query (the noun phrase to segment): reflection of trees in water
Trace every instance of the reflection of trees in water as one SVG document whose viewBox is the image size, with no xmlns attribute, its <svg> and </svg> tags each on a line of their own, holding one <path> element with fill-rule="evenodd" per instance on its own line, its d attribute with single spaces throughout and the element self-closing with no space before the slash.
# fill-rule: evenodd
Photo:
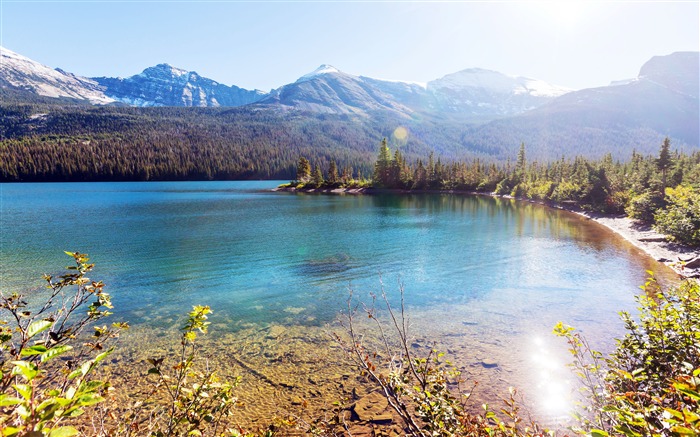
<svg viewBox="0 0 700 437">
<path fill-rule="evenodd" d="M 412 193 L 410 194 L 384 194 L 369 196 L 373 206 L 377 208 L 377 214 L 389 216 L 415 215 L 417 210 L 429 216 L 435 216 L 443 212 L 453 212 L 474 218 L 485 216 L 493 223 L 507 227 L 514 226 L 514 235 L 518 237 L 538 237 L 572 241 L 581 249 L 594 251 L 602 255 L 612 249 L 626 255 L 640 264 L 640 270 L 659 270 L 660 265 L 645 255 L 640 257 L 641 251 L 610 230 L 591 220 L 571 212 L 553 208 L 543 205 L 506 198 L 476 195 Z"/>
</svg>

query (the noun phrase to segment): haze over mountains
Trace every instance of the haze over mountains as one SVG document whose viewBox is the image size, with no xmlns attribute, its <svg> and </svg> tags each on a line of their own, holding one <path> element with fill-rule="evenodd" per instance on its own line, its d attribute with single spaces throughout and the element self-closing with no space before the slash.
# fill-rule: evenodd
<svg viewBox="0 0 700 437">
<path fill-rule="evenodd" d="M 529 158 L 552 161 L 564 155 L 598 157 L 609 152 L 619 159 L 628 159 L 632 151 L 654 154 L 665 136 L 671 137 L 673 146 L 689 152 L 697 149 L 700 139 L 698 87 L 700 56 L 699 52 L 679 52 L 650 59 L 641 68 L 637 78 L 615 82 L 608 86 L 574 91 L 536 80 L 475 68 L 452 73 L 424 84 L 376 79 L 346 73 L 326 64 L 292 82 L 266 93 L 227 85 L 163 63 L 128 78 L 87 78 L 49 67 L 0 47 L 0 108 L 4 120 L 0 130 L 0 139 L 27 138 L 43 135 L 80 136 L 104 135 L 117 136 L 125 130 L 158 143 L 166 132 L 184 144 L 203 140 L 244 147 L 270 147 L 284 156 L 275 158 L 280 171 L 247 171 L 247 176 L 274 177 L 291 172 L 296 158 L 302 152 L 326 162 L 333 158 L 359 168 L 369 168 L 378 141 L 388 136 L 394 147 L 402 147 L 407 157 L 426 156 L 431 150 L 447 159 L 477 158 L 502 162 L 515 156 L 521 141 L 526 144 Z M 408 138 L 392 137 L 397 126 L 407 129 Z"/>
</svg>

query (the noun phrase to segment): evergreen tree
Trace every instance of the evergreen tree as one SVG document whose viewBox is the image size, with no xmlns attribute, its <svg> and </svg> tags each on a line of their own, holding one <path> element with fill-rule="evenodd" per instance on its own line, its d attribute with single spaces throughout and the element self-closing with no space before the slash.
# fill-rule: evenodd
<svg viewBox="0 0 700 437">
<path fill-rule="evenodd" d="M 335 160 L 331 160 L 330 165 L 329 163 L 328 177 L 328 181 L 330 184 L 334 184 L 338 182 L 339 178 L 337 166 Z"/>
<path fill-rule="evenodd" d="M 312 180 L 313 184 L 317 187 L 321 187 L 323 185 L 324 181 L 323 175 L 319 165 L 317 163 L 314 167 L 314 170 L 312 176 Z"/>
<path fill-rule="evenodd" d="M 304 157 L 300 157 L 298 162 L 297 169 L 297 174 L 296 179 L 300 182 L 305 183 L 309 181 L 311 176 L 311 167 L 309 161 Z"/>
<path fill-rule="evenodd" d="M 670 148 L 670 140 L 667 136 L 663 142 L 660 150 L 658 159 L 656 161 L 656 166 L 659 171 L 661 171 L 662 177 L 661 194 L 664 195 L 667 182 L 667 176 L 668 170 L 673 166 L 673 161 L 671 157 Z"/>
<path fill-rule="evenodd" d="M 373 177 L 374 185 L 382 187 L 386 187 L 390 186 L 391 158 L 391 154 L 385 137 L 381 142 L 376 164 L 375 164 Z"/>
<path fill-rule="evenodd" d="M 515 168 L 517 178 L 519 183 L 524 177 L 526 169 L 526 164 L 525 147 L 524 142 L 521 142 L 520 148 L 517 156 L 516 169 Z"/>
</svg>

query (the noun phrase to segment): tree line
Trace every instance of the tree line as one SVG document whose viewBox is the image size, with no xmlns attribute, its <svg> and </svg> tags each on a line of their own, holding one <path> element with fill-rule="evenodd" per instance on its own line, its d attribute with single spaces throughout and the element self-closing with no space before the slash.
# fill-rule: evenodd
<svg viewBox="0 0 700 437">
<path fill-rule="evenodd" d="M 301 188 L 331 188 L 365 186 L 380 189 L 424 191 L 451 191 L 482 192 L 571 205 L 586 210 L 612 214 L 625 214 L 639 221 L 654 225 L 658 230 L 685 244 L 700 245 L 700 152 L 687 154 L 671 150 L 671 142 L 667 137 L 661 144 L 658 155 L 643 155 L 634 151 L 627 162 L 612 159 L 611 153 L 600 159 L 591 159 L 580 156 L 570 159 L 564 158 L 550 162 L 528 161 L 525 144 L 521 144 L 516 160 L 500 164 L 480 160 L 444 162 L 430 153 L 425 159 L 407 160 L 398 147 L 392 152 L 386 139 L 381 141 L 374 166 L 371 181 L 358 181 L 340 177 L 335 162 L 324 172 L 319 164 L 312 166 L 305 157 L 299 160 L 295 185 Z"/>
</svg>

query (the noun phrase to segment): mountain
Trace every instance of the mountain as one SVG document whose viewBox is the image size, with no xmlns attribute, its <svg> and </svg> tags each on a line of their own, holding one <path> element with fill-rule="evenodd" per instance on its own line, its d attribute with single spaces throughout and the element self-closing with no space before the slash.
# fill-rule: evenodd
<svg viewBox="0 0 700 437">
<path fill-rule="evenodd" d="M 325 166 L 332 159 L 368 174 L 378 141 L 387 136 L 409 161 L 433 152 L 444 159 L 470 159 L 503 162 L 516 156 L 520 143 L 525 142 L 528 160 L 549 161 L 573 154 L 596 158 L 611 152 L 615 158 L 628 159 L 633 149 L 642 154 L 655 154 L 666 135 L 671 138 L 672 147 L 694 152 L 700 143 L 698 104 L 699 53 L 676 53 L 652 58 L 642 66 L 636 78 L 586 90 L 571 91 L 531 79 L 509 76 L 482 69 L 464 70 L 424 84 L 377 79 L 345 73 L 327 64 L 267 94 L 223 85 L 190 72 L 162 64 L 126 79 L 100 78 L 94 80 L 51 69 L 4 49 L 0 73 L 0 151 L 23 162 L 43 153 L 39 172 L 31 180 L 72 180 L 82 173 L 78 167 L 87 156 L 98 156 L 91 178 L 119 181 L 133 177 L 119 172 L 101 176 L 99 161 L 130 146 L 130 155 L 144 171 L 166 158 L 193 167 L 188 172 L 167 177 L 184 178 L 281 177 L 292 172 L 300 155 L 315 159 Z M 66 141 L 83 154 L 70 161 L 71 177 L 45 173 L 54 167 L 52 158 L 67 151 Z M 203 155 L 236 164 L 236 168 L 212 175 L 198 162 Z M 120 105 L 89 105 L 90 101 Z"/>
<path fill-rule="evenodd" d="M 423 116 L 455 116 L 466 120 L 476 117 L 494 117 L 517 114 L 542 105 L 571 90 L 526 78 L 512 77 L 493 71 L 478 69 L 465 70 L 428 83 L 427 86 L 409 82 L 383 80 L 347 74 L 331 66 L 324 64 L 312 72 L 303 76 L 293 83 L 272 91 L 270 95 L 257 103 L 264 106 L 278 106 L 284 109 L 296 109 L 310 112 L 340 114 L 365 114 L 382 110 L 406 117 Z"/>
<path fill-rule="evenodd" d="M 3 58 L 0 82 L 7 89 L 24 91 L 44 96 L 68 98 L 87 101 L 93 104 L 119 103 L 139 107 L 163 106 L 184 107 L 237 107 L 257 102 L 259 108 L 283 111 L 295 110 L 307 113 L 349 115 L 375 115 L 380 112 L 405 118 L 418 117 L 444 118 L 449 117 L 462 121 L 472 121 L 516 114 L 540 106 L 568 90 L 531 79 L 511 77 L 493 71 L 478 69 L 465 70 L 425 84 L 378 79 L 348 74 L 326 64 L 293 82 L 267 93 L 222 84 L 193 72 L 162 64 L 147 68 L 142 73 L 126 78 L 103 77 L 85 78 L 58 69 L 54 70 L 8 50 L 2 48 Z"/>
<path fill-rule="evenodd" d="M 582 90 L 566 94 L 545 105 L 523 114 L 491 122 L 473 129 L 466 147 L 478 147 L 487 143 L 525 144 L 538 156 L 556 156 L 571 150 L 588 156 L 592 144 L 608 144 L 611 152 L 618 157 L 628 156 L 630 151 L 635 148 L 639 151 L 655 151 L 665 136 L 669 136 L 675 145 L 697 149 L 700 139 L 699 89 L 698 84 L 700 57 L 699 52 L 679 52 L 664 56 L 656 56 L 643 65 L 636 79 L 612 84 L 608 86 Z"/>
<path fill-rule="evenodd" d="M 116 103 L 122 103 L 132 106 L 183 106 L 216 107 L 220 106 L 233 107 L 248 104 L 261 99 L 267 94 L 258 90 L 250 91 L 234 86 L 227 86 L 210 79 L 202 77 L 195 72 L 186 71 L 163 63 L 146 69 L 141 73 L 127 78 L 112 78 L 108 77 L 86 78 L 65 71 L 59 68 L 53 69 L 0 46 L 0 85 L 8 96 L 10 92 L 13 99 L 33 100 L 29 94 L 55 98 L 71 99 L 100 105 Z"/>
<path fill-rule="evenodd" d="M 71 74 L 59 69 L 53 69 L 0 46 L 0 87 L 14 91 L 27 92 L 37 95 L 55 98 L 64 98 L 88 101 L 93 104 L 107 104 L 115 101 L 104 94 L 104 88 L 96 81 Z"/>
<path fill-rule="evenodd" d="M 300 77 L 297 81 L 274 90 L 267 96 L 258 102 L 257 106 L 287 110 L 293 109 L 307 112 L 327 114 L 365 114 L 378 111 L 385 111 L 407 117 L 413 110 L 398 102 L 391 93 L 386 92 L 373 84 L 370 80 L 342 72 L 331 66 L 324 64 L 312 72 Z"/>
<path fill-rule="evenodd" d="M 147 68 L 141 73 L 127 78 L 120 78 L 98 77 L 91 79 L 104 87 L 104 93 L 110 98 L 128 105 L 145 107 L 152 106 L 217 107 L 221 106 L 228 107 L 240 106 L 260 100 L 266 94 L 257 90 L 252 91 L 234 86 L 223 85 L 211 79 L 205 78 L 192 71 L 188 71 L 173 67 L 167 64 L 160 64 L 153 67 Z"/>
<path fill-rule="evenodd" d="M 447 75 L 442 78 L 428 82 L 426 90 L 434 99 L 432 110 L 440 112 L 479 115 L 487 115 L 498 116 L 519 114 L 538 107 L 573 90 L 549 84 L 543 81 L 520 77 L 513 77 L 494 71 L 474 68 Z"/>
</svg>

